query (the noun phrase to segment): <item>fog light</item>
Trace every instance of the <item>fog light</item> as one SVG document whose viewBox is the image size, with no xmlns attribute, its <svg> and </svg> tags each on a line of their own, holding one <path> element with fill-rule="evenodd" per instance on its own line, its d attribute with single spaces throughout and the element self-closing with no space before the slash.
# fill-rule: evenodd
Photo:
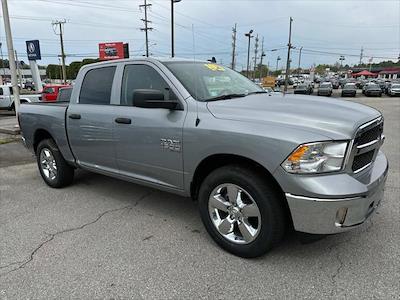
<svg viewBox="0 0 400 300">
<path fill-rule="evenodd" d="M 338 210 L 336 216 L 336 225 L 342 226 L 344 224 L 347 214 L 348 208 L 344 207 L 339 209 Z"/>
</svg>

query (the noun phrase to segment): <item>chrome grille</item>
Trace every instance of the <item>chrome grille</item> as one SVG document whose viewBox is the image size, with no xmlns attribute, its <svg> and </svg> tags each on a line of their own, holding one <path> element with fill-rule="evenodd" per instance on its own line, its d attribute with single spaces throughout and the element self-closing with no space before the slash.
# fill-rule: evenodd
<svg viewBox="0 0 400 300">
<path fill-rule="evenodd" d="M 376 119 L 361 126 L 358 130 L 353 144 L 352 153 L 351 171 L 355 173 L 360 172 L 365 169 L 373 163 L 377 154 L 382 143 L 383 137 L 383 120 L 381 116 L 380 118 Z"/>
</svg>

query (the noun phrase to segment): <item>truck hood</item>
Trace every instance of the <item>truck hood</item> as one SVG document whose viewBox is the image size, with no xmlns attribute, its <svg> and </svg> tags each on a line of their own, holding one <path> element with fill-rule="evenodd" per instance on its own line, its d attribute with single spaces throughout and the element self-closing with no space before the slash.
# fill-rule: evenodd
<svg viewBox="0 0 400 300">
<path fill-rule="evenodd" d="M 324 97 L 309 96 L 264 94 L 256 94 L 245 97 L 212 102 L 208 102 L 207 106 L 212 115 L 217 118 L 234 120 L 248 122 L 288 126 L 316 133 L 332 139 L 351 139 L 359 126 L 381 115 L 378 111 L 368 106 L 363 105 L 348 101 L 336 99 L 328 99 Z"/>
</svg>

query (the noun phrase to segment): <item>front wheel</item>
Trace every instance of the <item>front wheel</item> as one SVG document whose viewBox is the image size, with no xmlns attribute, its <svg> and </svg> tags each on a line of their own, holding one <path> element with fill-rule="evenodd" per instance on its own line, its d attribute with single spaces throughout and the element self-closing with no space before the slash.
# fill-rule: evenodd
<svg viewBox="0 0 400 300">
<path fill-rule="evenodd" d="M 59 188 L 64 187 L 72 183 L 74 175 L 74 170 L 65 160 L 59 150 L 55 142 L 51 139 L 47 139 L 40 142 L 37 148 L 36 154 L 37 158 L 37 162 L 40 173 L 44 181 L 50 186 L 54 188 Z"/>
<path fill-rule="evenodd" d="M 202 220 L 208 232 L 217 244 L 229 252 L 238 256 L 249 258 L 263 255 L 282 239 L 285 229 L 286 218 L 282 200 L 273 183 L 269 182 L 259 174 L 245 167 L 237 165 L 229 165 L 218 169 L 209 174 L 200 187 L 199 196 L 199 207 Z"/>
</svg>

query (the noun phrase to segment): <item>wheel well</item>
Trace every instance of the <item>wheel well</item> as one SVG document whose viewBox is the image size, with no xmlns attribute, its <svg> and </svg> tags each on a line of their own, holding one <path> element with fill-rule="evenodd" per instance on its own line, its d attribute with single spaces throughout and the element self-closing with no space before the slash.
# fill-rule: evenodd
<svg viewBox="0 0 400 300">
<path fill-rule="evenodd" d="M 204 159 L 198 166 L 195 171 L 191 184 L 191 195 L 194 200 L 197 200 L 198 192 L 201 184 L 206 177 L 214 170 L 221 167 L 232 164 L 245 166 L 250 168 L 258 173 L 265 178 L 274 183 L 274 185 L 280 193 L 284 194 L 280 186 L 270 172 L 264 167 L 255 161 L 245 157 L 237 155 L 227 154 L 215 154 L 217 155 L 212 155 Z"/>
<path fill-rule="evenodd" d="M 199 164 L 195 171 L 191 184 L 190 188 L 191 196 L 193 200 L 197 201 L 199 189 L 204 179 L 214 170 L 221 167 L 234 164 L 243 166 L 251 169 L 256 172 L 270 183 L 282 200 L 283 207 L 284 209 L 290 225 L 292 226 L 293 222 L 292 222 L 290 210 L 288 204 L 286 200 L 285 194 L 279 184 L 268 170 L 264 167 L 255 161 L 245 157 L 237 155 L 227 154 L 216 154 L 218 155 L 213 155 L 206 158 Z"/>
<path fill-rule="evenodd" d="M 47 139 L 53 139 L 50 133 L 47 131 L 43 129 L 39 129 L 35 132 L 34 136 L 33 143 L 34 152 L 36 153 L 36 150 L 38 145 L 42 140 Z"/>
</svg>

